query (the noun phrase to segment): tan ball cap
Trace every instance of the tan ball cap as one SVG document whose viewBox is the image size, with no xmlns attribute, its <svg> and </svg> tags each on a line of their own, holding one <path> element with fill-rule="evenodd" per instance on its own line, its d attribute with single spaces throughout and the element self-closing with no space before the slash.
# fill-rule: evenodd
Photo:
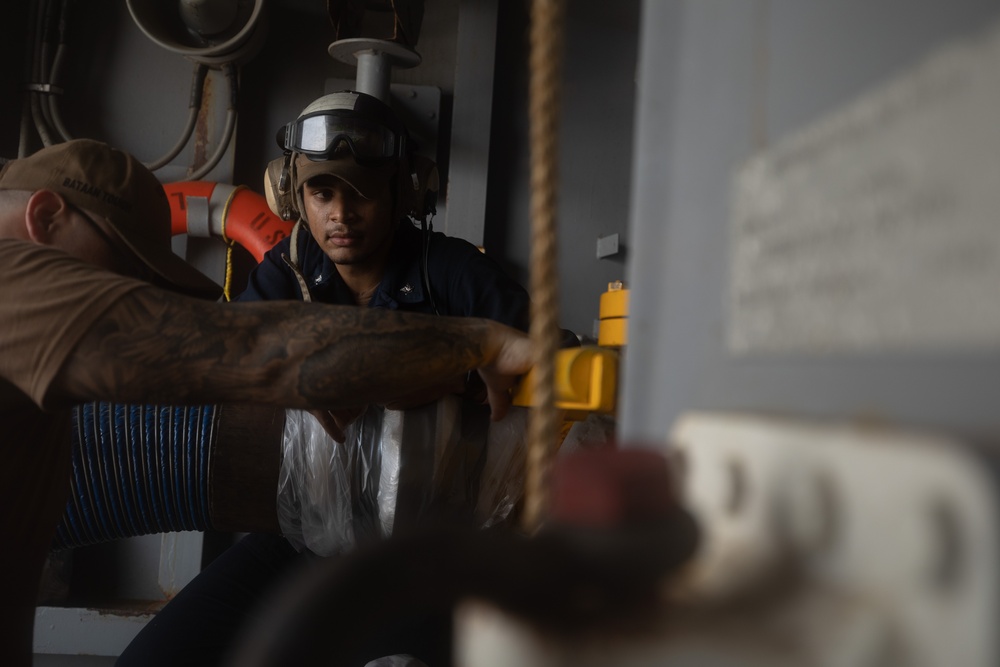
<svg viewBox="0 0 1000 667">
<path fill-rule="evenodd" d="M 44 148 L 27 157 L 10 161 L 0 171 L 0 190 L 18 190 L 33 191 L 48 189 L 61 195 L 68 203 L 88 213 L 103 231 L 119 241 L 168 288 L 194 296 L 217 299 L 222 290 L 217 284 L 175 254 L 171 247 L 171 216 L 168 202 L 161 184 L 149 170 L 131 155 L 94 140 L 78 139 Z"/>
</svg>

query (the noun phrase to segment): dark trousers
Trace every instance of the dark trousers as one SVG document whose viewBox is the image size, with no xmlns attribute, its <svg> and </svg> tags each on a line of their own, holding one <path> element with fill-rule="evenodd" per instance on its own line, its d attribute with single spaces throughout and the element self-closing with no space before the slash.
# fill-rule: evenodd
<svg viewBox="0 0 1000 667">
<path fill-rule="evenodd" d="M 213 667 L 221 664 L 231 649 L 243 625 L 261 600 L 265 598 L 302 557 L 280 536 L 250 533 L 218 557 L 174 597 L 143 629 L 115 662 L 117 667 L 176 667 L 182 665 Z"/>
<path fill-rule="evenodd" d="M 278 590 L 286 579 L 292 577 L 315 556 L 300 554 L 282 537 L 269 534 L 249 534 L 217 558 L 185 587 L 145 626 L 117 660 L 116 667 L 220 667 L 235 648 L 247 623 L 267 607 L 268 598 Z M 366 661 L 393 654 L 412 654 L 433 667 L 450 664 L 450 615 L 432 613 L 420 618 L 387 618 L 384 628 L 374 629 L 371 642 L 364 642 L 358 667 L 362 667 Z M 343 600 L 343 604 L 349 608 L 352 600 Z M 373 581 L 373 592 L 380 587 Z"/>
</svg>

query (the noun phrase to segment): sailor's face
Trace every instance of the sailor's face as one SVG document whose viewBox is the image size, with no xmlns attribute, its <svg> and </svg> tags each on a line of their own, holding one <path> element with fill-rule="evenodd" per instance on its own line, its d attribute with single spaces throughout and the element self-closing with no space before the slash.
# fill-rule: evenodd
<svg viewBox="0 0 1000 667">
<path fill-rule="evenodd" d="M 336 264 L 361 264 L 380 261 L 388 255 L 395 226 L 392 217 L 392 197 L 388 181 L 383 186 L 377 196 L 371 199 L 365 198 L 344 181 L 331 175 L 323 175 L 312 178 L 303 185 L 303 200 L 307 222 L 313 237 L 329 258 Z"/>
</svg>

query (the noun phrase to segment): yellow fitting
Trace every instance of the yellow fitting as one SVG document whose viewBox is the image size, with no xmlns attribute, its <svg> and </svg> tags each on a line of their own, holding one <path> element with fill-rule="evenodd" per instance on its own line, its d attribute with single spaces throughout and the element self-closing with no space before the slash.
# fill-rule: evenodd
<svg viewBox="0 0 1000 667">
<path fill-rule="evenodd" d="M 556 408 L 571 413 L 567 418 L 581 420 L 586 413 L 594 412 L 608 414 L 615 412 L 618 363 L 618 351 L 595 346 L 559 349 L 555 360 L 554 379 L 556 398 Z M 523 380 L 513 399 L 513 405 L 529 407 L 535 404 L 532 399 L 533 369 Z"/>
<path fill-rule="evenodd" d="M 598 342 L 599 346 L 620 347 L 627 345 L 627 326 L 629 291 L 622 281 L 616 281 L 608 284 L 608 290 L 600 296 L 598 335 Z"/>
</svg>

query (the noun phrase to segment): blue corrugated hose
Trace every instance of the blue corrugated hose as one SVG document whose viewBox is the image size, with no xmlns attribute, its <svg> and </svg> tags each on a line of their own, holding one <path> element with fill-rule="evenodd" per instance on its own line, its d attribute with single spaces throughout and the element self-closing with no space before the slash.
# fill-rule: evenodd
<svg viewBox="0 0 1000 667">
<path fill-rule="evenodd" d="M 215 428 L 217 405 L 184 407 L 87 403 L 73 409 L 72 471 L 70 496 L 53 544 L 53 548 L 68 548 L 153 533 L 206 529 L 210 527 L 208 500 L 208 478 L 210 451 Z"/>
</svg>

